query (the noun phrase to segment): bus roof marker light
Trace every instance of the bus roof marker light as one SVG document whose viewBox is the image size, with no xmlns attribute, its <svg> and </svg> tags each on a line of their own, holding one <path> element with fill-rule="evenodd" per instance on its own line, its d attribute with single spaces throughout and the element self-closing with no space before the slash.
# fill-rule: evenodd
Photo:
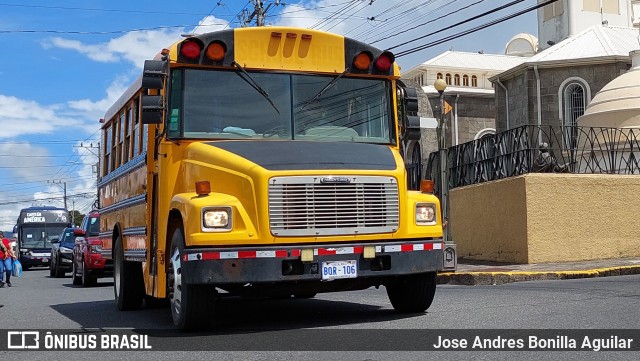
<svg viewBox="0 0 640 361">
<path fill-rule="evenodd" d="M 273 32 L 272 31 L 271 36 L 274 37 L 280 38 L 282 35 L 282 33 L 278 32 Z"/>
<path fill-rule="evenodd" d="M 195 184 L 196 193 L 200 196 L 209 195 L 207 194 L 211 193 L 211 189 L 210 182 L 208 181 L 197 181 Z"/>
<path fill-rule="evenodd" d="M 376 59 L 375 64 L 376 69 L 382 72 L 388 72 L 390 69 L 395 60 L 394 56 L 391 52 L 385 51 Z"/>
<path fill-rule="evenodd" d="M 302 34 L 301 38 L 304 40 L 310 40 L 312 39 L 312 35 L 310 34 Z"/>
<path fill-rule="evenodd" d="M 223 42 L 216 41 L 214 42 L 213 42 L 207 47 L 206 54 L 209 59 L 215 61 L 220 61 L 224 59 L 226 51 L 226 48 Z"/>
<path fill-rule="evenodd" d="M 196 41 L 188 40 L 187 40 L 182 43 L 180 51 L 182 55 L 188 59 L 192 60 L 196 60 L 200 55 L 201 49 L 202 51 L 200 44 L 199 45 Z"/>
<path fill-rule="evenodd" d="M 296 38 L 297 36 L 297 34 L 295 33 L 287 33 L 287 38 Z"/>
<path fill-rule="evenodd" d="M 370 54 L 367 52 L 362 52 L 358 53 L 354 58 L 354 59 L 353 63 L 356 68 L 360 70 L 367 70 L 369 67 L 371 63 L 372 58 Z"/>
</svg>

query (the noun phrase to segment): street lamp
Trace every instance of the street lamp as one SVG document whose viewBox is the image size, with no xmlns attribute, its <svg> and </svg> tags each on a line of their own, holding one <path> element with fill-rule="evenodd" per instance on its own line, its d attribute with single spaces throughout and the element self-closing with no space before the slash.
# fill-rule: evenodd
<svg viewBox="0 0 640 361">
<path fill-rule="evenodd" d="M 440 115 L 438 125 L 439 156 L 440 162 L 440 193 L 443 224 L 443 239 L 446 243 L 448 240 L 448 229 L 447 225 L 448 219 L 448 189 L 447 166 L 446 128 L 444 108 L 444 92 L 448 84 L 441 77 L 434 82 L 434 88 L 439 92 L 440 108 Z"/>
</svg>

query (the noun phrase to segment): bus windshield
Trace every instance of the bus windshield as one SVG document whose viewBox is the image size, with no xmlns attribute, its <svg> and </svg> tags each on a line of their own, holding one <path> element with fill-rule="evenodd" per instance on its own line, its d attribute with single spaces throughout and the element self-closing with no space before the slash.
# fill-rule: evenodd
<svg viewBox="0 0 640 361">
<path fill-rule="evenodd" d="M 199 69 L 181 69 L 172 71 L 172 94 L 170 102 L 169 136 L 173 138 L 196 138 L 215 139 L 244 138 L 363 142 L 370 143 L 393 144 L 394 138 L 390 86 L 389 81 L 382 79 L 367 79 L 339 76 L 300 75 L 279 73 L 228 71 L 215 71 Z"/>
<path fill-rule="evenodd" d="M 57 238 L 62 231 L 67 227 L 63 224 L 39 224 L 41 225 L 25 226 L 23 225 L 21 232 L 22 243 L 20 244 L 20 248 L 28 249 L 39 248 L 52 248 L 51 240 Z"/>
</svg>

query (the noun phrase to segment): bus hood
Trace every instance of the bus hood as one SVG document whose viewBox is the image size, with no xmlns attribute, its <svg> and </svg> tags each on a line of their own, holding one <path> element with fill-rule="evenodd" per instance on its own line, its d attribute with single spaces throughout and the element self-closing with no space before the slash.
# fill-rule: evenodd
<svg viewBox="0 0 640 361">
<path fill-rule="evenodd" d="M 213 141 L 201 143 L 235 154 L 268 170 L 280 171 L 285 170 L 313 170 L 336 169 L 367 170 L 394 170 L 398 167 L 389 146 L 363 143 L 339 142 L 282 141 Z"/>
</svg>

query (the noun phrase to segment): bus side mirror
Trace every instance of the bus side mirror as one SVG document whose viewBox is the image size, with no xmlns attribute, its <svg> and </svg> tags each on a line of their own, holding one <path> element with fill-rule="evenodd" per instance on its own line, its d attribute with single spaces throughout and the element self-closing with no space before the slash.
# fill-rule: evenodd
<svg viewBox="0 0 640 361">
<path fill-rule="evenodd" d="M 141 86 L 144 89 L 151 89 L 153 94 L 161 94 L 160 90 L 164 89 L 164 82 L 166 75 L 166 62 L 158 60 L 146 60 L 144 64 Z M 141 115 L 142 124 L 158 124 L 162 123 L 162 112 L 164 107 L 162 95 L 143 95 L 142 98 L 142 117 Z"/>
<path fill-rule="evenodd" d="M 162 89 L 164 84 L 165 72 L 165 62 L 156 60 L 145 60 L 141 85 L 142 88 L 147 89 Z"/>
<path fill-rule="evenodd" d="M 142 98 L 142 117 L 141 115 L 142 124 L 158 124 L 162 123 L 163 100 L 162 96 L 158 95 L 143 95 Z"/>
<path fill-rule="evenodd" d="M 416 140 L 416 141 L 421 139 L 420 117 L 416 116 L 410 116 L 406 116 L 406 139 L 411 140 Z"/>
<path fill-rule="evenodd" d="M 402 121 L 404 122 L 404 129 L 405 131 L 404 138 L 408 140 L 421 140 L 420 122 L 420 118 L 418 115 L 418 97 L 416 88 L 410 87 L 403 87 L 403 92 L 404 112 Z"/>
</svg>

